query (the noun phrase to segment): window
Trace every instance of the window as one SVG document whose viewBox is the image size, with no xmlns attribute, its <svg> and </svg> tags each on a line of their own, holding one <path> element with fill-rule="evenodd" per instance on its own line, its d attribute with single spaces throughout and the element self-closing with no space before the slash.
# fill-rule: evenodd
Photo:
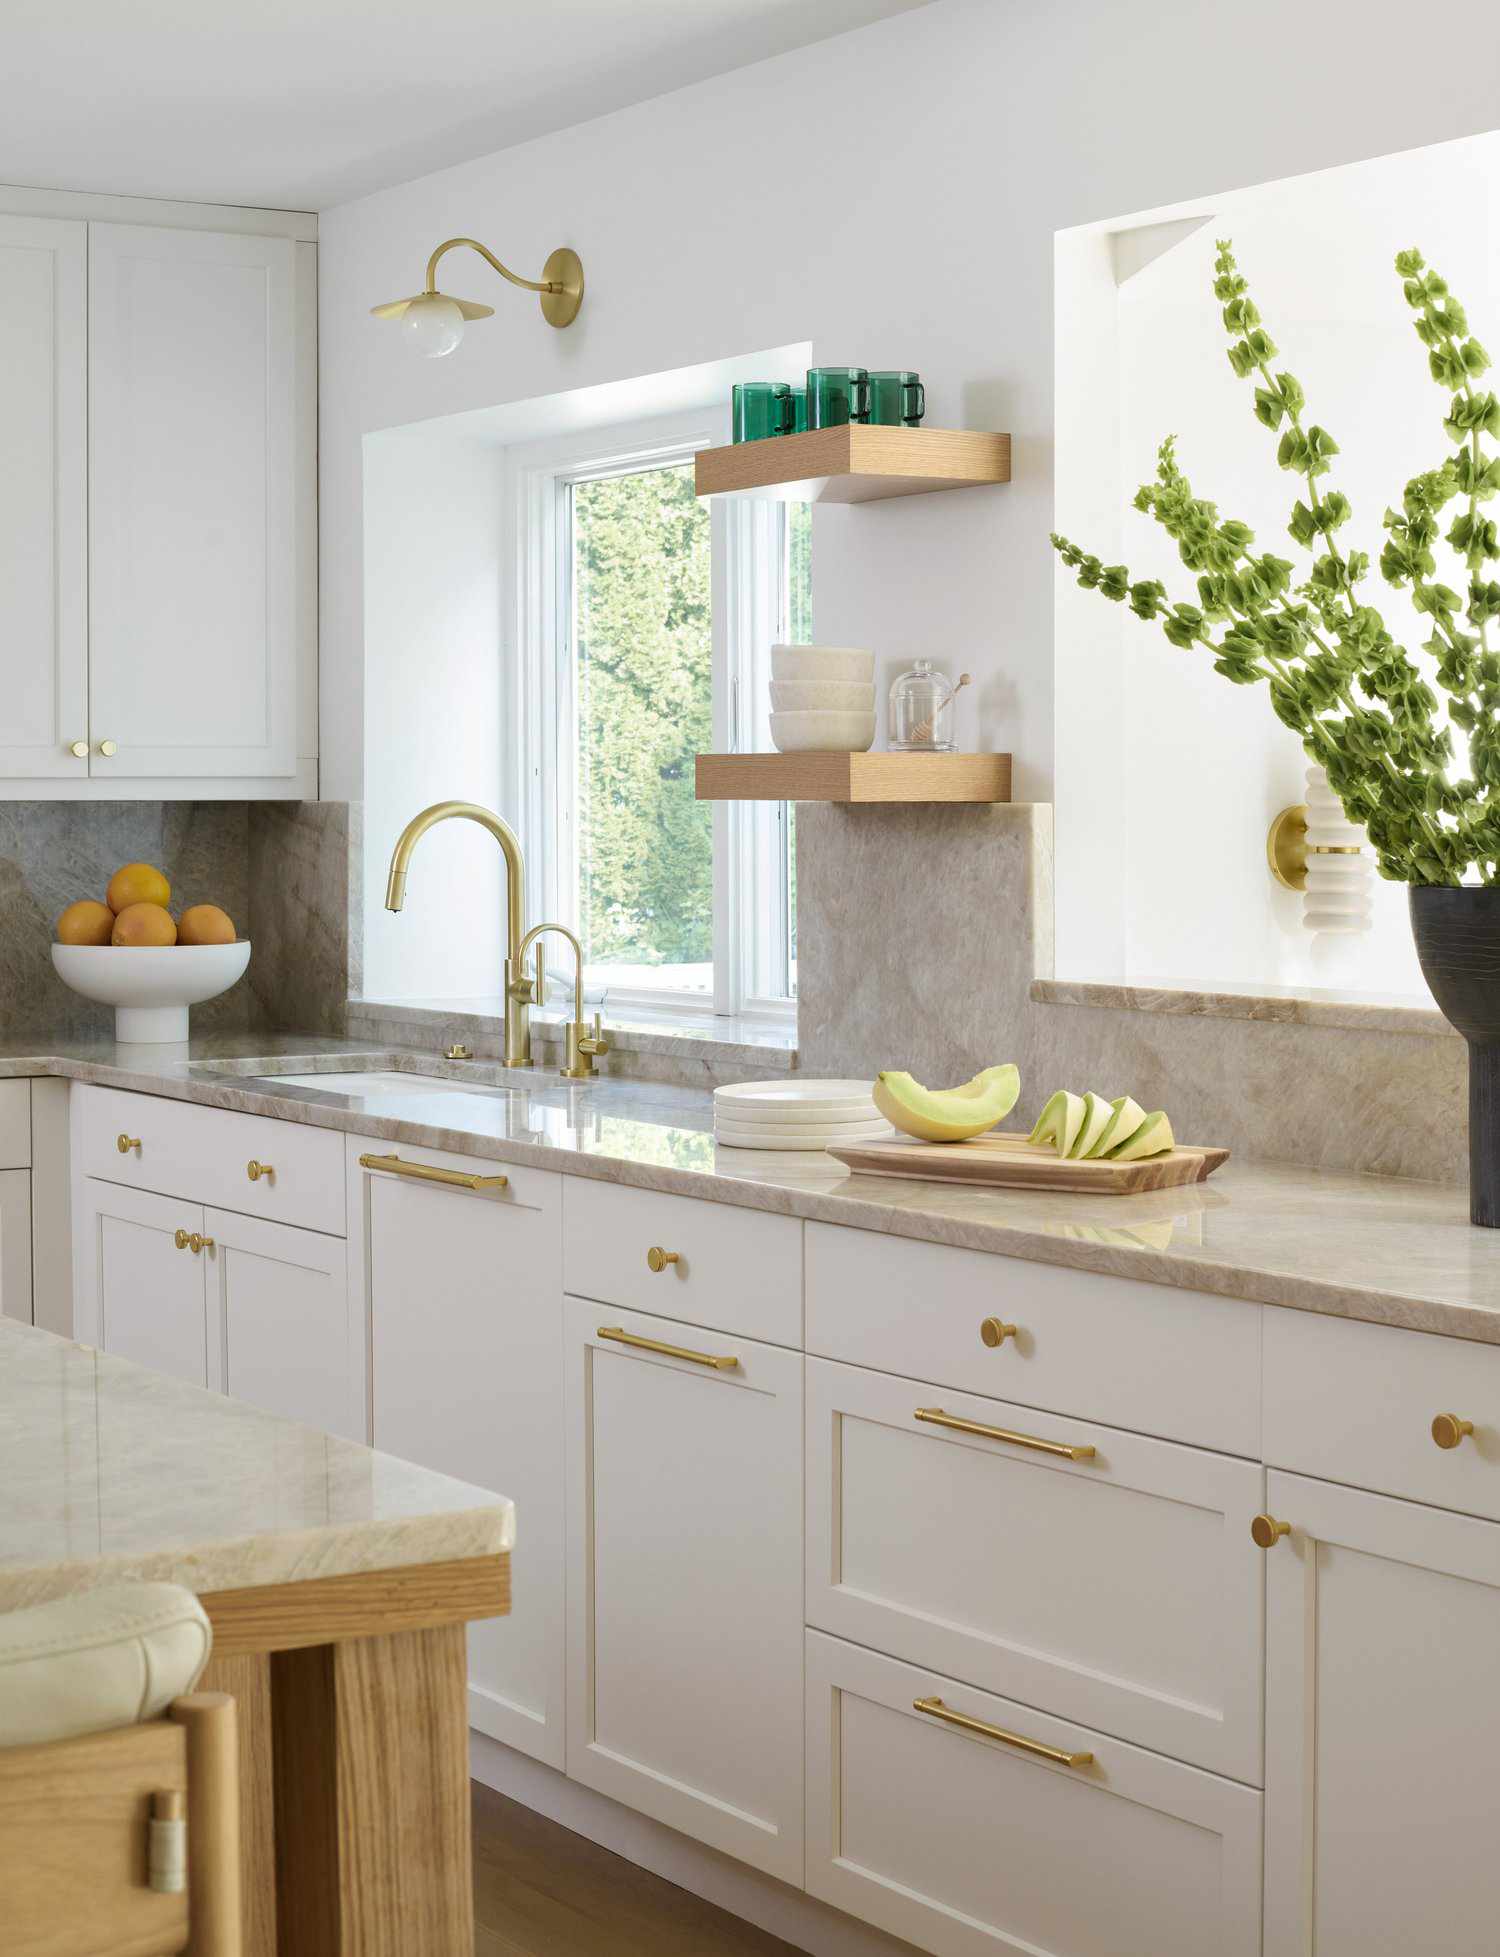
<svg viewBox="0 0 1500 1957">
<path fill-rule="evenodd" d="M 513 665 L 511 765 L 537 892 L 529 910 L 572 927 L 584 948 L 586 990 L 593 1003 L 708 1013 L 789 1014 L 795 994 L 795 865 L 790 807 L 696 802 L 693 764 L 699 751 L 767 747 L 769 646 L 810 637 L 810 510 L 804 504 L 700 502 L 693 493 L 692 452 L 721 438 L 714 418 L 704 414 L 517 453 L 510 478 L 516 525 L 518 659 Z"/>
</svg>

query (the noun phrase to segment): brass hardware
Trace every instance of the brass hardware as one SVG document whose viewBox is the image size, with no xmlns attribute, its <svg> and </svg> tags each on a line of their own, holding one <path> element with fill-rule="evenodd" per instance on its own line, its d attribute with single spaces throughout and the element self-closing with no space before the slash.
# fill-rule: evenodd
<svg viewBox="0 0 1500 1957">
<path fill-rule="evenodd" d="M 140 1152 L 142 1148 L 141 1138 L 132 1138 L 124 1133 L 117 1135 L 116 1144 L 117 1150 L 121 1155 L 125 1155 L 133 1151 Z"/>
<path fill-rule="evenodd" d="M 980 1326 L 980 1335 L 983 1345 L 992 1349 L 1000 1347 L 1007 1338 L 1015 1338 L 1018 1334 L 1018 1328 L 1015 1324 L 1004 1322 L 996 1316 L 985 1317 Z"/>
<path fill-rule="evenodd" d="M 660 1273 L 670 1265 L 680 1264 L 680 1253 L 667 1250 L 659 1246 L 651 1246 L 647 1252 L 647 1267 L 654 1273 Z"/>
<path fill-rule="evenodd" d="M 180 1251 L 189 1248 L 191 1241 L 191 1234 L 184 1228 L 178 1228 L 174 1235 L 174 1245 Z"/>
<path fill-rule="evenodd" d="M 531 1063 L 526 1006 L 530 992 L 517 992 L 514 982 L 520 978 L 518 954 L 523 930 L 524 906 L 524 861 L 519 840 L 504 819 L 476 804 L 454 800 L 431 805 L 411 820 L 398 839 L 391 858 L 385 908 L 397 913 L 403 908 L 408 867 L 416 843 L 435 825 L 447 819 L 462 818 L 474 821 L 496 839 L 505 858 L 507 891 L 504 1066 L 523 1067 Z"/>
<path fill-rule="evenodd" d="M 517 979 L 530 1003 L 540 1006 L 545 1003 L 545 970 L 540 939 L 549 932 L 562 935 L 573 948 L 575 960 L 573 1019 L 565 1025 L 565 1065 L 560 1071 L 563 1078 L 586 1079 L 595 1076 L 594 1058 L 608 1053 L 611 1043 L 603 1032 L 600 1015 L 595 1013 L 591 1035 L 583 1015 L 583 952 L 577 936 L 565 926 L 555 922 L 541 922 L 527 932 L 515 956 L 517 970 L 523 965 L 527 949 L 536 944 L 535 979 Z"/>
<path fill-rule="evenodd" d="M 601 1016 L 597 1011 L 593 1017 L 592 1032 L 582 1019 L 569 1023 L 566 1028 L 566 1054 L 567 1064 L 561 1071 L 564 1077 L 572 1079 L 584 1079 L 594 1077 L 594 1059 L 609 1054 L 612 1043 L 602 1029 Z"/>
<path fill-rule="evenodd" d="M 216 1247 L 214 1238 L 180 1228 L 174 1234 L 174 1245 L 178 1250 L 189 1249 L 195 1256 L 206 1250 L 212 1250 Z"/>
<path fill-rule="evenodd" d="M 117 750 L 117 745 L 113 740 L 105 739 L 98 742 L 98 753 L 107 758 L 115 756 Z"/>
<path fill-rule="evenodd" d="M 70 744 L 69 752 L 74 758 L 86 759 L 89 751 L 88 742 L 80 740 Z"/>
<path fill-rule="evenodd" d="M 1433 1440 L 1442 1449 L 1449 1450 L 1458 1447 L 1464 1437 L 1474 1435 L 1474 1423 L 1450 1413 L 1440 1413 L 1432 1420 L 1431 1431 Z"/>
<path fill-rule="evenodd" d="M 462 1061 L 471 1059 L 473 1056 L 470 1049 L 462 1043 L 455 1043 L 445 1050 L 443 1057 L 450 1061 Z"/>
<path fill-rule="evenodd" d="M 599 1338 L 647 1351 L 683 1360 L 715 1370 L 725 1371 L 739 1368 L 738 1357 L 713 1355 L 629 1333 L 621 1328 L 598 1327 L 596 1332 Z"/>
<path fill-rule="evenodd" d="M 538 293 L 544 318 L 555 328 L 567 327 L 577 316 L 582 304 L 584 288 L 583 268 L 577 254 L 567 247 L 555 249 L 546 260 L 541 281 L 528 280 L 509 269 L 484 245 L 473 238 L 455 237 L 440 244 L 429 257 L 423 293 L 373 307 L 372 314 L 378 318 L 400 319 L 412 306 L 434 297 L 452 297 L 438 292 L 435 276 L 439 262 L 446 253 L 458 247 L 473 249 L 501 276 L 514 285 Z M 466 321 L 492 315 L 495 308 L 476 302 L 452 299 Z"/>
<path fill-rule="evenodd" d="M 503 1174 L 493 1175 L 472 1174 L 405 1161 L 397 1155 L 360 1154 L 360 1166 L 376 1171 L 477 1191 L 508 1187 L 508 1177 Z"/>
<path fill-rule="evenodd" d="M 935 1696 L 913 1700 L 913 1709 L 967 1732 L 998 1741 L 1032 1756 L 1075 1769 L 1093 1765 L 1095 1758 L 1092 1752 L 1057 1748 L 959 1713 L 947 1707 L 941 1698 Z"/>
<path fill-rule="evenodd" d="M 1280 810 L 1270 826 L 1266 841 L 1267 864 L 1275 881 L 1285 889 L 1300 892 L 1306 889 L 1308 845 L 1306 841 L 1309 811 L 1307 805 L 1294 805 Z"/>
<path fill-rule="evenodd" d="M 252 1184 L 264 1179 L 274 1184 L 276 1175 L 275 1166 L 252 1159 L 247 1164 L 247 1175 Z"/>
<path fill-rule="evenodd" d="M 1342 856 L 1340 855 L 1357 856 L 1362 854 L 1362 845 L 1328 845 L 1308 844 L 1307 855 Z"/>
<path fill-rule="evenodd" d="M 947 1413 L 939 1408 L 918 1408 L 914 1413 L 914 1419 L 958 1432 L 971 1434 L 1015 1445 L 1030 1450 L 1077 1462 L 1091 1460 L 1097 1455 L 1094 1445 L 1056 1442 L 1018 1432 L 967 1420 Z"/>
<path fill-rule="evenodd" d="M 1262 1513 L 1253 1518 L 1250 1528 L 1252 1539 L 1256 1546 L 1264 1550 L 1272 1549 L 1278 1540 L 1290 1534 L 1292 1524 L 1276 1519 L 1268 1514 Z"/>
</svg>

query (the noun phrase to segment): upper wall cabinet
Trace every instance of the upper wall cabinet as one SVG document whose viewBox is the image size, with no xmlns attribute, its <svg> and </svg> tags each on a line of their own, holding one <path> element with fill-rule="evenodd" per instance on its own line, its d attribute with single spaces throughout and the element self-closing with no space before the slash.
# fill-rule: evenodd
<svg viewBox="0 0 1500 1957">
<path fill-rule="evenodd" d="M 0 486 L 0 635 L 8 682 L 0 692 L 0 796 L 314 796 L 316 669 L 316 246 L 288 235 L 272 213 L 264 233 L 0 214 L 0 424 L 7 430 L 7 468 Z"/>
<path fill-rule="evenodd" d="M 0 777 L 87 778 L 87 313 L 87 226 L 80 221 L 0 215 L 0 415 L 6 466 L 0 472 L 0 641 L 5 679 L 0 689 Z M 81 757 L 71 752 L 74 741 L 85 747 Z"/>
</svg>

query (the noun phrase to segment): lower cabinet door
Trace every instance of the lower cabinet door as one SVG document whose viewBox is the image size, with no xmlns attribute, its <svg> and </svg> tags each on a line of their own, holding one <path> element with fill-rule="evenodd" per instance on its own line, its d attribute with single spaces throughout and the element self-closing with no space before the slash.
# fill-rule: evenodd
<svg viewBox="0 0 1500 1957">
<path fill-rule="evenodd" d="M 1036 1957 L 1260 1957 L 1261 1797 L 1258 1791 L 818 1632 L 807 1632 L 807 1891 L 940 1957 L 994 1957 L 1001 1951 Z"/>
<path fill-rule="evenodd" d="M 0 1170 L 0 1315 L 30 1324 L 33 1319 L 32 1279 L 31 1196 L 32 1173 L 29 1169 Z"/>
<path fill-rule="evenodd" d="M 391 1144 L 353 1143 L 349 1182 L 359 1204 L 350 1229 L 351 1251 L 365 1258 L 363 1286 L 370 1314 L 373 1440 L 375 1447 L 511 1498 L 517 1515 L 510 1615 L 469 1626 L 469 1719 L 473 1728 L 560 1769 L 564 1766 L 564 1717 L 561 1201 L 557 1174 L 505 1166 L 506 1187 L 475 1192 L 359 1163 L 361 1153 L 390 1160 Z M 500 1173 L 494 1164 L 402 1145 L 400 1161 L 461 1173 Z"/>
<path fill-rule="evenodd" d="M 1268 1506 L 1291 1530 L 1267 1555 L 1266 1957 L 1416 1957 L 1419 1952 L 1488 1957 L 1500 1947 L 1500 1804 L 1494 1792 L 1494 1763 L 1500 1755 L 1500 1525 L 1273 1470 L 1268 1476 Z"/>
<path fill-rule="evenodd" d="M 799 1352 L 570 1297 L 566 1302 L 568 1502 L 568 1772 L 576 1780 L 790 1883 L 802 1884 L 801 1625 L 802 1358 Z"/>
<path fill-rule="evenodd" d="M 319 1233 L 212 1209 L 204 1212 L 204 1271 L 209 1291 L 210 1380 L 235 1398 L 322 1431 L 364 1441 L 364 1337 L 354 1337 L 344 1240 Z"/>
<path fill-rule="evenodd" d="M 75 1337 L 148 1368 L 203 1386 L 209 1384 L 204 1254 L 192 1250 L 186 1238 L 203 1232 L 203 1210 L 196 1205 L 87 1178 L 79 1186 L 75 1234 Z"/>
</svg>

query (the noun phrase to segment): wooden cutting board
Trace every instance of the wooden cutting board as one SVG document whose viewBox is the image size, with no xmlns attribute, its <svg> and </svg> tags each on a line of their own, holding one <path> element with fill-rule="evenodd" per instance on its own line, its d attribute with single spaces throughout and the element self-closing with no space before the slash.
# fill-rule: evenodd
<svg viewBox="0 0 1500 1957">
<path fill-rule="evenodd" d="M 1162 1155 L 1131 1162 L 1060 1159 L 1053 1150 L 1034 1146 L 1021 1135 L 989 1134 L 959 1143 L 927 1143 L 907 1140 L 830 1146 L 827 1153 L 857 1172 L 988 1186 L 1121 1196 L 1201 1182 L 1228 1159 L 1228 1149 L 1181 1145 Z"/>
</svg>

